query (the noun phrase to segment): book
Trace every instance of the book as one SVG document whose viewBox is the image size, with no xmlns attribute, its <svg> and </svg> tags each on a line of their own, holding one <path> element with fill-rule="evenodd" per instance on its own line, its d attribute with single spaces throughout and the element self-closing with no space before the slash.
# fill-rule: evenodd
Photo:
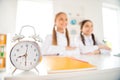
<svg viewBox="0 0 120 80">
<path fill-rule="evenodd" d="M 78 59 L 71 57 L 56 56 L 44 56 L 43 60 L 46 65 L 47 69 L 49 73 L 55 72 L 59 72 L 74 71 L 85 70 L 92 69 L 96 69 L 96 66 L 93 65 L 88 62 Z"/>
<path fill-rule="evenodd" d="M 6 65 L 6 41 L 7 35 L 5 34 L 0 34 L 0 71 L 5 69 Z"/>
</svg>

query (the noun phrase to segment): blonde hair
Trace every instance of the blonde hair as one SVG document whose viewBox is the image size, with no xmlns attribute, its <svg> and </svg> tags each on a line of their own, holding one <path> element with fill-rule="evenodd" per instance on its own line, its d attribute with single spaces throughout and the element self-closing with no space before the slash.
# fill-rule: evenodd
<svg viewBox="0 0 120 80">
<path fill-rule="evenodd" d="M 57 37 L 55 27 L 57 25 L 54 24 L 52 36 L 52 45 L 57 45 Z M 67 28 L 66 29 L 65 33 L 66 31 L 65 35 L 67 40 L 67 46 L 70 46 L 70 43 L 69 36 Z M 62 14 L 63 14 L 67 15 L 63 12 L 58 12 L 60 13 L 57 13 L 55 17 L 55 21 L 53 22 L 56 22 L 57 17 Z"/>
</svg>

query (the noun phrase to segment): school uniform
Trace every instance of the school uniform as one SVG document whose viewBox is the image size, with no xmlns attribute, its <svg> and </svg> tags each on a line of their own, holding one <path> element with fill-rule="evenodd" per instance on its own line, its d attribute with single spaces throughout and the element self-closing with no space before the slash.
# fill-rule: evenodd
<svg viewBox="0 0 120 80">
<path fill-rule="evenodd" d="M 48 35 L 45 39 L 45 40 L 42 45 L 42 55 L 51 55 L 58 54 L 62 56 L 66 56 L 79 55 L 80 53 L 79 48 L 77 48 L 74 50 L 66 50 L 67 43 L 67 39 L 66 38 L 65 33 L 56 32 L 57 38 L 57 45 L 52 45 L 52 35 Z"/>
<path fill-rule="evenodd" d="M 98 50 L 98 48 L 100 51 L 101 54 L 110 53 L 110 51 L 108 50 L 102 49 L 101 48 L 100 50 L 99 47 L 97 46 L 100 45 L 104 45 L 104 43 L 99 41 L 95 36 L 96 45 L 93 45 L 93 40 L 91 34 L 90 36 L 82 35 L 84 36 L 85 44 L 85 46 L 81 40 L 81 39 L 80 35 L 77 42 L 79 42 L 79 47 L 82 55 L 83 54 L 84 54 L 95 51 L 96 50 Z"/>
</svg>

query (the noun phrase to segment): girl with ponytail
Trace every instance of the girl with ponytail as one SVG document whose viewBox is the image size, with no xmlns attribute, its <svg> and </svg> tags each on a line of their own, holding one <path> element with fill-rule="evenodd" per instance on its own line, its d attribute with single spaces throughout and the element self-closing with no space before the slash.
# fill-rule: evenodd
<svg viewBox="0 0 120 80">
<path fill-rule="evenodd" d="M 75 52 L 76 48 L 77 47 L 71 47 L 70 44 L 70 40 L 67 28 L 67 23 L 68 21 L 67 16 L 64 12 L 60 12 L 58 13 L 57 13 L 55 17 L 54 22 L 55 23 L 53 28 L 52 35 L 48 35 L 45 40 L 43 44 L 42 51 L 43 49 L 42 54 L 45 55 L 69 55 L 71 51 L 73 53 L 74 50 Z"/>
<path fill-rule="evenodd" d="M 96 38 L 94 34 L 93 33 L 93 24 L 91 20 L 84 20 L 79 24 L 81 25 L 80 30 L 81 31 L 80 34 L 80 39 L 79 37 L 80 43 L 81 53 L 84 54 L 95 54 L 106 53 L 110 52 L 111 49 L 107 46 L 98 40 Z"/>
</svg>

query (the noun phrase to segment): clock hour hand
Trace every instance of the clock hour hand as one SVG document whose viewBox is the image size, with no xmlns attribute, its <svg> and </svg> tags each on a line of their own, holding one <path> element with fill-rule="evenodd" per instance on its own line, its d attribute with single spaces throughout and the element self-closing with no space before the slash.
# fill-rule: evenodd
<svg viewBox="0 0 120 80">
<path fill-rule="evenodd" d="M 24 55 L 18 56 L 18 58 L 25 57 L 27 57 L 27 54 L 28 46 Z"/>
<path fill-rule="evenodd" d="M 18 56 L 18 58 L 24 57 L 25 55 L 25 54 L 21 56 Z"/>
<path fill-rule="evenodd" d="M 27 59 L 27 54 L 25 54 L 21 56 L 18 56 L 18 58 L 25 57 L 25 67 L 27 62 L 27 61 L 26 57 Z"/>
</svg>

